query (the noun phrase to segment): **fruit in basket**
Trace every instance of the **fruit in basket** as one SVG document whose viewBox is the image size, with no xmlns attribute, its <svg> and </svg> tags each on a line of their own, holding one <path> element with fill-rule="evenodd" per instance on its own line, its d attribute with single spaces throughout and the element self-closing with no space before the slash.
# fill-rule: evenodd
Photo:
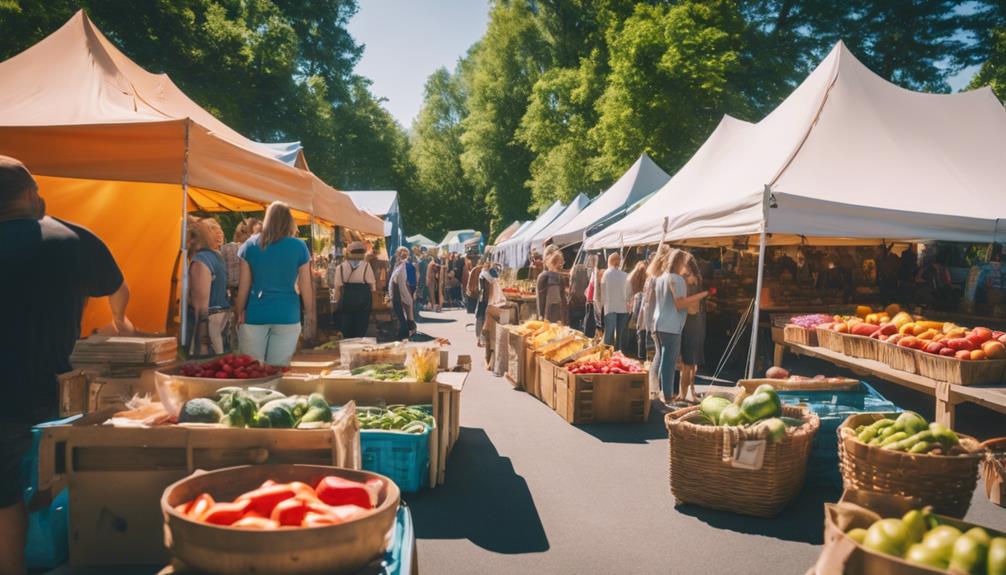
<svg viewBox="0 0 1006 575">
<path fill-rule="evenodd" d="M 710 421 L 714 423 L 719 422 L 722 411 L 729 405 L 733 405 L 731 401 L 725 398 L 716 396 L 709 395 L 704 398 L 700 404 L 700 410 L 706 417 Z"/>
<path fill-rule="evenodd" d="M 936 341 L 929 341 L 923 350 L 927 353 L 938 355 L 945 347 L 943 343 Z"/>
<path fill-rule="evenodd" d="M 950 570 L 962 573 L 974 574 L 983 572 L 987 554 L 987 545 L 978 540 L 980 536 L 988 540 L 988 535 L 980 528 L 975 528 L 970 530 L 956 539 L 953 546 L 949 563 Z M 975 533 L 976 529 L 980 533 Z"/>
<path fill-rule="evenodd" d="M 985 327 L 975 327 L 970 331 L 969 337 L 972 337 L 979 344 L 983 343 L 992 339 L 993 339 L 993 331 Z"/>
<path fill-rule="evenodd" d="M 909 543 L 909 532 L 902 519 L 892 518 L 886 518 L 876 522 L 868 528 L 862 546 L 872 551 L 898 556 L 902 556 Z"/>
<path fill-rule="evenodd" d="M 880 329 L 879 325 L 868 323 L 860 323 L 855 325 L 850 329 L 850 333 L 854 335 L 865 336 L 867 337 L 871 335 L 875 332 Z"/>
<path fill-rule="evenodd" d="M 224 416 L 223 412 L 217 404 L 212 399 L 206 398 L 194 398 L 185 402 L 182 407 L 178 417 L 179 423 L 219 423 Z"/>
<path fill-rule="evenodd" d="M 959 360 L 967 361 L 971 360 L 971 351 L 967 350 L 959 350 L 955 353 L 954 357 Z"/>
<path fill-rule="evenodd" d="M 747 420 L 752 422 L 781 415 L 781 402 L 775 390 L 772 386 L 766 384 L 758 387 L 753 394 L 743 399 L 741 406 L 741 410 Z"/>
<path fill-rule="evenodd" d="M 1006 537 L 996 537 L 990 540 L 988 551 L 986 568 L 988 575 L 1006 575 Z"/>
<path fill-rule="evenodd" d="M 973 341 L 967 338 L 960 337 L 958 338 L 953 338 L 946 341 L 948 347 L 957 350 L 965 350 L 969 351 L 975 349 L 976 345 Z"/>
<path fill-rule="evenodd" d="M 957 351 L 952 348 L 948 347 L 944 347 L 939 351 L 939 355 L 946 357 L 953 357 L 956 355 Z"/>
<path fill-rule="evenodd" d="M 718 423 L 721 426 L 736 426 L 743 425 L 749 422 L 741 409 L 741 407 L 735 404 L 729 404 L 721 411 Z"/>
<path fill-rule="evenodd" d="M 1006 358 L 1006 345 L 996 340 L 990 340 L 982 343 L 981 348 L 988 359 L 1002 359 Z"/>
<path fill-rule="evenodd" d="M 276 428 L 292 428 L 296 425 L 297 419 L 293 411 L 291 404 L 284 398 L 279 400 L 274 400 L 262 406 L 257 413 L 257 417 L 266 419 L 269 423 L 267 427 Z"/>
<path fill-rule="evenodd" d="M 787 425 L 779 418 L 772 418 L 766 419 L 758 424 L 760 426 L 764 426 L 768 435 L 769 442 L 773 443 L 782 440 L 786 434 Z"/>
<path fill-rule="evenodd" d="M 935 550 L 928 547 L 921 543 L 914 543 L 908 550 L 905 556 L 905 560 L 912 563 L 934 568 L 938 570 L 945 570 L 947 567 L 947 561 Z"/>
<path fill-rule="evenodd" d="M 978 361 L 987 359 L 985 352 L 979 349 L 970 351 L 970 359 L 974 361 Z"/>
<path fill-rule="evenodd" d="M 847 535 L 855 541 L 861 545 L 864 541 L 868 530 L 861 528 L 854 528 L 847 532 Z"/>
<path fill-rule="evenodd" d="M 787 370 L 781 367 L 777 366 L 771 366 L 766 372 L 766 378 L 773 379 L 785 379 L 789 378 L 790 374 Z"/>
</svg>

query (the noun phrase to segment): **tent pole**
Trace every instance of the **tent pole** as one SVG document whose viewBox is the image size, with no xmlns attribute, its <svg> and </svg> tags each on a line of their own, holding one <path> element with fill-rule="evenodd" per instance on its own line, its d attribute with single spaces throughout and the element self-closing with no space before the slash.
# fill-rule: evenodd
<svg viewBox="0 0 1006 575">
<path fill-rule="evenodd" d="M 188 189 L 188 167 L 191 122 L 186 119 L 184 135 L 184 149 L 181 185 L 182 192 L 181 197 L 182 206 L 181 239 L 181 263 L 183 267 L 180 300 L 180 328 L 179 339 L 183 344 L 187 326 L 187 312 L 189 281 L 187 254 L 187 211 Z"/>
<path fill-rule="evenodd" d="M 768 200 L 772 190 L 768 184 L 764 187 L 762 207 L 763 211 L 759 240 L 759 253 L 758 257 L 756 286 L 754 298 L 751 340 L 746 375 L 748 379 L 752 378 L 754 372 L 758 339 L 758 329 L 760 318 L 760 295 L 763 288 L 764 268 L 766 248 L 766 236 Z"/>
</svg>

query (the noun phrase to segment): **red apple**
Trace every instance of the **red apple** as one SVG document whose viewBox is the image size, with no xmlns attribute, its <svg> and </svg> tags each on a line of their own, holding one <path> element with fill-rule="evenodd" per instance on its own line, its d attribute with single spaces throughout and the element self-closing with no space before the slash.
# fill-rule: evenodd
<svg viewBox="0 0 1006 575">
<path fill-rule="evenodd" d="M 945 346 L 941 342 L 937 342 L 933 341 L 928 343 L 924 349 L 925 353 L 935 354 L 939 354 Z"/>
<path fill-rule="evenodd" d="M 1006 347 L 1002 342 L 991 340 L 982 344 L 982 350 L 988 359 L 1001 359 L 1006 358 Z"/>
<path fill-rule="evenodd" d="M 953 349 L 948 347 L 944 347 L 939 351 L 939 355 L 947 357 L 954 357 L 957 351 Z"/>
<path fill-rule="evenodd" d="M 993 338 L 993 333 L 990 329 L 983 327 L 977 327 L 973 329 L 969 335 L 969 338 L 974 338 L 979 345 Z"/>
<path fill-rule="evenodd" d="M 985 352 L 983 350 L 977 349 L 970 352 L 972 360 L 978 361 L 979 360 L 983 360 L 987 359 Z"/>
</svg>

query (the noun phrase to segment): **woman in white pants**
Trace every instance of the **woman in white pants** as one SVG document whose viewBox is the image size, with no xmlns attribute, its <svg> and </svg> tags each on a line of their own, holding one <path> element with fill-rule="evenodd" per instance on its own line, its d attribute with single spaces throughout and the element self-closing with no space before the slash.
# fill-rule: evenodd
<svg viewBox="0 0 1006 575">
<path fill-rule="evenodd" d="M 236 304 L 240 351 L 270 365 L 287 366 L 294 353 L 302 330 L 305 339 L 313 339 L 315 322 L 315 301 L 310 266 L 310 253 L 304 241 L 295 237 L 297 228 L 289 206 L 282 202 L 274 202 L 268 208 L 261 233 L 253 235 L 241 247 L 238 253 L 241 258 L 241 274 Z M 301 321 L 301 305 L 302 301 L 304 310 L 303 331 Z"/>
</svg>

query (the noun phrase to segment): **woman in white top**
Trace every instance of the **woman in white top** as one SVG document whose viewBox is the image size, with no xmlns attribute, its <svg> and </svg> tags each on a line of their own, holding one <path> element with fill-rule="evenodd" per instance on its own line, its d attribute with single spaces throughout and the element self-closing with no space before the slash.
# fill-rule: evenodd
<svg viewBox="0 0 1006 575">
<path fill-rule="evenodd" d="M 687 263 L 688 254 L 680 250 L 674 250 L 669 257 L 668 263 L 663 273 L 654 280 L 655 307 L 653 313 L 654 330 L 656 334 L 658 344 L 659 360 L 657 364 L 658 375 L 665 403 L 669 404 L 681 399 L 675 392 L 675 369 L 681 345 L 681 335 L 687 316 L 687 310 L 690 304 L 699 301 L 708 295 L 708 291 L 701 291 L 691 296 L 687 296 L 687 285 L 682 273 Z"/>
</svg>

